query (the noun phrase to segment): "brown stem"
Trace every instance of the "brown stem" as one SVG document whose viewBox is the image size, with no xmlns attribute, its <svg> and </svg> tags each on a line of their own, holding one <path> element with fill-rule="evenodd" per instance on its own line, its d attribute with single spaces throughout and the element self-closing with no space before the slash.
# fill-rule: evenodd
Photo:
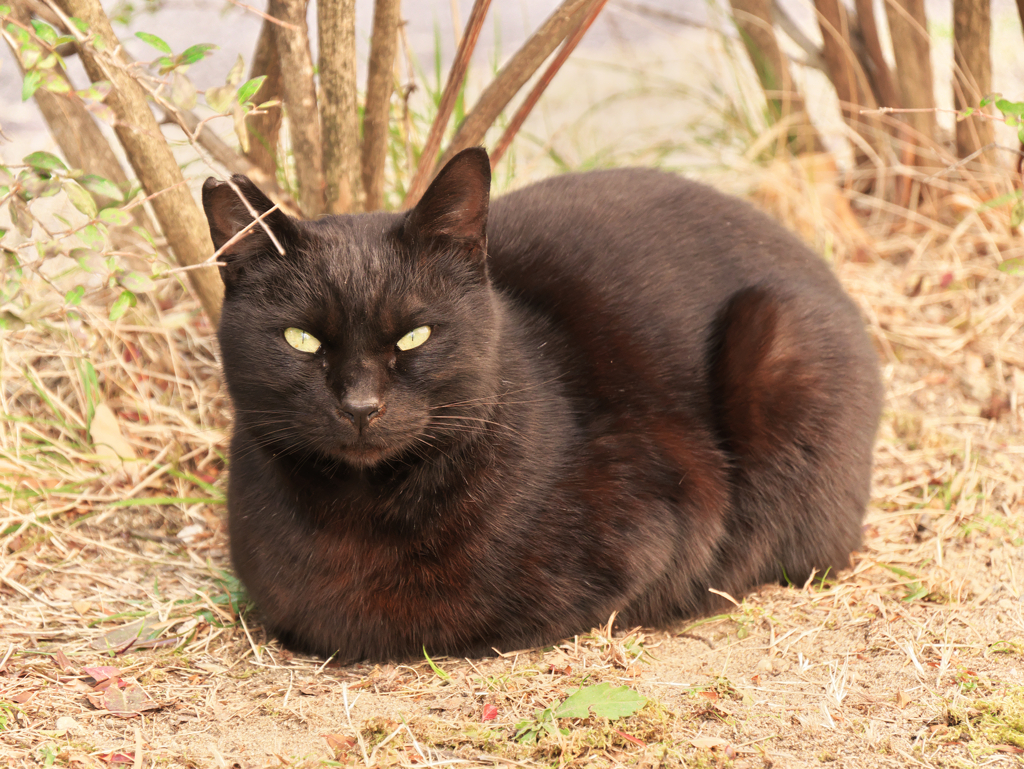
<svg viewBox="0 0 1024 769">
<path fill-rule="evenodd" d="M 991 90 L 991 62 L 990 47 L 991 25 L 991 6 L 989 0 L 953 0 L 954 26 L 954 59 L 955 63 L 953 79 L 954 108 L 961 110 L 972 108 L 977 109 L 980 102 Z M 956 123 L 956 136 L 958 157 L 964 158 L 978 151 L 995 140 L 991 120 L 971 116 Z M 982 159 L 992 161 L 983 154 Z"/>
<path fill-rule="evenodd" d="M 302 212 L 294 199 L 279 187 L 276 180 L 276 174 L 266 172 L 254 164 L 245 156 L 238 153 L 206 125 L 196 137 L 196 131 L 201 121 L 192 111 L 176 109 L 172 112 L 161 105 L 167 120 L 178 124 L 187 134 L 189 138 L 209 153 L 210 157 L 232 174 L 243 174 L 250 177 L 281 209 L 294 216 L 301 216 Z"/>
<path fill-rule="evenodd" d="M 364 210 L 369 211 L 377 210 L 383 207 L 384 193 L 384 178 L 390 117 L 390 103 L 394 80 L 394 65 L 397 48 L 400 1 L 396 0 L 376 0 L 370 48 L 366 98 L 364 110 L 361 173 L 364 197 Z"/>
<path fill-rule="evenodd" d="M 875 99 L 867 84 L 867 80 L 852 49 L 850 38 L 849 21 L 845 6 L 838 0 L 814 0 L 823 39 L 823 55 L 827 63 L 829 77 L 838 95 L 843 116 L 846 122 L 874 148 L 880 145 L 881 127 L 877 117 L 871 116 L 865 120 L 860 113 L 862 109 L 873 110 L 876 106 Z M 863 152 L 855 147 L 858 162 L 863 159 Z"/>
<path fill-rule="evenodd" d="M 880 105 L 899 108 L 901 103 L 893 75 L 883 54 L 878 33 L 872 0 L 855 0 L 855 7 L 866 52 L 870 66 L 870 79 L 875 87 L 875 93 Z"/>
<path fill-rule="evenodd" d="M 930 58 L 930 45 L 925 14 L 924 0 L 886 0 L 886 10 L 891 33 L 896 70 L 896 81 L 899 87 L 901 104 L 904 108 L 925 110 L 920 112 L 907 113 L 907 121 L 918 135 L 934 142 L 936 137 L 936 123 L 934 110 L 935 106 L 934 84 Z M 918 162 L 922 160 L 919 153 Z"/>
<path fill-rule="evenodd" d="M 552 80 L 577 46 L 605 6 L 607 0 L 598 0 L 588 15 L 582 18 L 580 24 L 562 46 L 551 63 L 516 112 L 503 134 L 490 154 L 490 162 L 492 170 L 496 167 L 525 121 Z"/>
<path fill-rule="evenodd" d="M 321 128 L 323 175 L 325 183 L 324 200 L 325 210 L 332 214 L 346 213 L 352 210 L 355 198 L 354 193 L 359 158 L 355 30 L 355 0 L 318 0 L 317 12 L 319 53 L 319 76 L 321 95 L 319 106 Z"/>
<path fill-rule="evenodd" d="M 431 181 L 438 152 L 459 92 L 463 85 L 470 58 L 478 40 L 491 0 L 475 0 L 474 4 L 460 43 L 438 106 L 438 110 L 420 154 L 418 164 L 406 197 L 407 204 L 419 199 Z"/>
<path fill-rule="evenodd" d="M 115 132 L 137 177 L 148 195 L 159 224 L 180 266 L 200 264 L 213 250 L 206 222 L 190 192 L 173 155 L 150 108 L 144 89 L 136 82 L 120 52 L 121 47 L 98 0 L 58 0 L 64 13 L 82 20 L 88 27 L 90 35 L 103 42 L 103 50 L 99 50 L 79 33 L 81 58 L 92 81 L 108 80 L 114 85 L 106 101 L 116 118 Z M 188 271 L 188 278 L 212 324 L 218 324 L 224 288 L 215 267 L 205 267 Z"/>
<path fill-rule="evenodd" d="M 271 15 L 289 25 L 277 27 L 276 37 L 281 69 L 289 75 L 283 78 L 282 90 L 288 121 L 291 146 L 295 164 L 301 208 L 307 217 L 314 218 L 324 212 L 324 176 L 321 161 L 321 138 L 313 66 L 306 21 L 306 0 L 269 0 L 268 9 Z"/>
<path fill-rule="evenodd" d="M 513 56 L 484 91 L 457 131 L 451 142 L 434 168 L 439 169 L 460 151 L 481 142 L 486 132 L 509 102 L 563 40 L 578 26 L 580 18 L 585 16 L 599 0 L 564 0 L 561 4 L 542 25 Z M 414 204 L 418 196 L 407 195 L 406 205 Z"/>
<path fill-rule="evenodd" d="M 787 132 L 787 142 L 793 152 L 797 154 L 822 151 L 823 145 L 806 112 L 804 101 L 792 79 L 788 59 L 782 51 L 775 33 L 772 21 L 772 3 L 768 0 L 730 0 L 736 25 L 763 89 L 771 116 L 775 122 L 784 119 L 793 121 Z"/>
<path fill-rule="evenodd" d="M 268 176 L 272 178 L 276 175 L 278 164 L 277 151 L 283 115 L 281 107 L 270 107 L 263 114 L 250 116 L 246 123 L 251 138 L 249 151 L 245 153 L 250 162 Z M 254 53 L 249 78 L 262 76 L 266 77 L 257 95 L 260 103 L 282 98 L 282 76 L 276 41 L 276 24 L 268 20 L 264 20 Z"/>
</svg>

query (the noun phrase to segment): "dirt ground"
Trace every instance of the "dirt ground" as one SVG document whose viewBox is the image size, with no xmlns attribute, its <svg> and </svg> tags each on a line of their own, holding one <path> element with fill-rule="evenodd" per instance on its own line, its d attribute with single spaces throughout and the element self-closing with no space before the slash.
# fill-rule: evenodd
<svg viewBox="0 0 1024 769">
<path fill-rule="evenodd" d="M 641 629 L 613 636 L 603 628 L 553 647 L 485 659 L 434 659 L 412 665 L 350 666 L 292 656 L 268 639 L 230 574 L 224 519 L 224 455 L 231 414 L 219 377 L 214 338 L 194 302 L 172 280 L 115 324 L 107 320 L 108 295 L 87 295 L 76 319 L 58 315 L 48 291 L 63 291 L 56 277 L 9 270 L 4 290 L 32 298 L 4 306 L 1 394 L 4 414 L 0 458 L 0 765 L 90 767 L 438 766 L 953 767 L 1024 765 L 1024 297 L 1022 232 L 1009 228 L 1008 206 L 986 206 L 1006 179 L 943 186 L 943 205 L 911 211 L 876 208 L 855 193 L 809 184 L 797 166 L 777 165 L 762 169 L 756 200 L 820 246 L 862 308 L 876 342 L 887 391 L 864 543 L 848 570 L 801 585 L 764 588 L 740 601 L 730 613 L 664 631 Z M 558 706 L 572 693 L 604 682 L 637 704 L 619 717 L 558 718 Z"/>
</svg>

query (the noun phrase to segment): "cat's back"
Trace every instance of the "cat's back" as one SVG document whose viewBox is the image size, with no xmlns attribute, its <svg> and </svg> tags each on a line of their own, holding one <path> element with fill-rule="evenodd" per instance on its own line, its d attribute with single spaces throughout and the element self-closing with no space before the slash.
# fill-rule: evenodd
<svg viewBox="0 0 1024 769">
<path fill-rule="evenodd" d="M 703 184 L 655 170 L 632 168 L 562 175 L 534 184 L 494 200 L 488 224 L 489 266 L 496 284 L 521 304 L 545 316 L 575 339 L 597 332 L 597 346 L 614 342 L 616 347 L 661 357 L 666 371 L 677 378 L 699 368 L 713 342 L 716 322 L 733 298 L 754 287 L 785 302 L 823 351 L 837 347 L 848 366 L 873 365 L 874 354 L 865 336 L 859 312 L 824 261 L 787 230 L 745 202 L 722 194 Z M 607 329 L 614 329 L 618 339 L 611 339 Z"/>
<path fill-rule="evenodd" d="M 835 283 L 828 268 L 793 235 L 745 202 L 722 194 L 706 185 L 653 169 L 627 168 L 556 176 L 501 197 L 492 202 L 488 226 L 490 264 L 498 280 L 523 291 L 545 282 L 578 278 L 598 285 L 621 286 L 625 280 L 658 294 L 680 283 L 691 286 L 695 300 L 702 296 L 711 303 L 751 284 L 794 280 Z"/>
</svg>

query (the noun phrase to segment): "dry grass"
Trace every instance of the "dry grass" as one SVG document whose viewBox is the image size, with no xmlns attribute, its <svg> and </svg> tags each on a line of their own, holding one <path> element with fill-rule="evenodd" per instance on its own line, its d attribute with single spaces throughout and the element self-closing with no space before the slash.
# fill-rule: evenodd
<svg viewBox="0 0 1024 769">
<path fill-rule="evenodd" d="M 539 765 L 612 766 L 1020 766 L 1024 750 L 1024 285 L 1011 265 L 1024 255 L 1022 233 L 1009 230 L 1009 207 L 984 205 L 1011 186 L 1006 174 L 951 172 L 915 210 L 878 204 L 839 186 L 831 170 L 779 162 L 757 173 L 757 200 L 826 251 L 866 314 L 884 367 L 887 395 L 864 547 L 848 571 L 789 588 L 764 588 L 724 615 L 666 632 L 638 631 L 621 638 L 600 629 L 556 647 L 485 660 L 436 660 L 415 665 L 349 666 L 291 656 L 265 637 L 256 614 L 242 611 L 226 552 L 222 477 L 230 411 L 219 376 L 215 341 L 196 304 L 176 280 L 167 279 L 118 322 L 106 320 L 112 295 L 99 287 L 70 313 L 59 277 L 40 275 L 41 261 L 6 271 L 2 364 L 0 460 L 0 763 L 11 765 L 174 767 Z M 580 685 L 604 681 L 632 687 L 650 700 L 640 712 L 620 721 L 566 721 L 532 745 L 515 741 L 515 733 Z"/>
</svg>

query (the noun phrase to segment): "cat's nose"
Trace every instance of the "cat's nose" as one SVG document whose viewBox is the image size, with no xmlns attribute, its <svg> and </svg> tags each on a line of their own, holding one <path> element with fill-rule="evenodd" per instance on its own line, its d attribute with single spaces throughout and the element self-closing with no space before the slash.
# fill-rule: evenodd
<svg viewBox="0 0 1024 769">
<path fill-rule="evenodd" d="M 371 422 L 380 416 L 384 404 L 374 398 L 366 400 L 346 400 L 340 405 L 343 415 L 350 420 L 360 433 L 364 432 Z"/>
</svg>

